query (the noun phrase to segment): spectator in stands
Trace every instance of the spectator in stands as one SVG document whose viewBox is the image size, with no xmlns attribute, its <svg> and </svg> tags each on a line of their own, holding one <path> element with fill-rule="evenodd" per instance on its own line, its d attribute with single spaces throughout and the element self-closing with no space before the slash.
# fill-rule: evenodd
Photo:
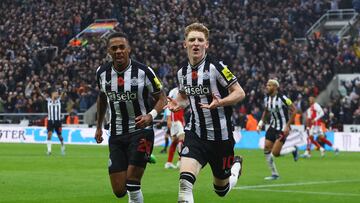
<svg viewBox="0 0 360 203">
<path fill-rule="evenodd" d="M 66 119 L 66 124 L 79 124 L 79 117 L 78 117 L 75 109 L 73 109 L 69 114 Z"/>
<path fill-rule="evenodd" d="M 340 5 L 339 0 L 287 1 L 270 1 L 266 0 L 248 1 L 201 1 L 194 3 L 189 0 L 179 1 L 162 1 L 158 4 L 144 3 L 140 0 L 130 0 L 124 3 L 110 0 L 68 1 L 61 0 L 55 1 L 20 1 L 2 0 L 0 7 L 0 81 L 0 96 L 11 97 L 4 105 L 6 112 L 12 113 L 16 111 L 16 102 L 11 101 L 14 96 L 9 94 L 14 92 L 21 93 L 15 89 L 20 86 L 27 104 L 42 111 L 32 110 L 38 112 L 46 112 L 46 108 L 39 108 L 44 100 L 33 99 L 35 94 L 31 89 L 31 82 L 58 82 L 67 79 L 73 88 L 64 102 L 71 104 L 80 112 L 80 103 L 83 112 L 95 102 L 89 99 L 82 98 L 78 89 L 87 85 L 95 87 L 95 78 L 88 76 L 89 67 L 97 67 L 105 61 L 105 44 L 96 38 L 85 47 L 71 47 L 66 45 L 76 34 L 98 18 L 117 18 L 121 26 L 117 29 L 126 31 L 133 42 L 134 58 L 143 61 L 158 70 L 165 87 L 172 87 L 172 80 L 176 75 L 175 62 L 180 60 L 186 54 L 181 49 L 183 37 L 181 31 L 182 26 L 196 21 L 206 22 L 210 29 L 213 43 L 209 50 L 211 55 L 215 50 L 232 67 L 239 80 L 240 85 L 248 92 L 254 92 L 244 103 L 245 109 L 262 108 L 263 93 L 261 88 L 270 77 L 277 77 L 286 88 L 283 92 L 295 100 L 299 95 L 303 96 L 300 101 L 303 111 L 308 107 L 304 104 L 309 94 L 320 93 L 336 73 L 349 73 L 360 72 L 360 61 L 354 50 L 357 42 L 349 40 L 340 40 L 333 36 L 309 37 L 307 43 L 298 43 L 293 40 L 297 37 L 304 37 L 306 32 L 330 6 L 331 1 Z M 360 0 L 353 0 L 354 9 L 360 10 Z M 57 56 L 55 56 L 51 47 L 58 47 Z"/>
<path fill-rule="evenodd" d="M 258 122 L 254 117 L 252 113 L 251 113 L 247 115 L 246 128 L 247 131 L 256 131 L 257 129 Z"/>
</svg>

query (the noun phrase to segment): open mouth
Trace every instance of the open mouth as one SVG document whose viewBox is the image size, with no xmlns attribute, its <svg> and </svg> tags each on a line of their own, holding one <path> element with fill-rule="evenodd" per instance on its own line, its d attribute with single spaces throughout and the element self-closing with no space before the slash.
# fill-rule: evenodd
<svg viewBox="0 0 360 203">
<path fill-rule="evenodd" d="M 198 48 L 193 48 L 193 54 L 197 54 L 196 55 L 200 53 L 200 49 Z"/>
<path fill-rule="evenodd" d="M 115 60 L 120 61 L 118 60 L 123 60 L 123 56 L 117 55 L 115 56 Z"/>
</svg>

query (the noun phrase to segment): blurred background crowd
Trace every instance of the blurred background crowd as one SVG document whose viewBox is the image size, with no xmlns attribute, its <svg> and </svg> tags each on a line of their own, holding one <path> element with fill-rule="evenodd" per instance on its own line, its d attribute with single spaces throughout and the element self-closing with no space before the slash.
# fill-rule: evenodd
<svg viewBox="0 0 360 203">
<path fill-rule="evenodd" d="M 247 94 L 246 100 L 234 108 L 234 124 L 245 127 L 249 113 L 258 121 L 262 113 L 266 82 L 270 77 L 279 79 L 282 92 L 287 95 L 297 104 L 300 116 L 308 107 L 308 99 L 310 95 L 317 96 L 338 73 L 360 73 L 360 61 L 356 51 L 360 46 L 360 39 L 354 38 L 340 41 L 333 36 L 309 37 L 305 43 L 296 41 L 295 38 L 305 36 L 305 32 L 329 9 L 349 8 L 356 7 L 356 1 L 324 0 L 168 0 L 155 1 L 149 0 L 129 0 L 125 1 L 97 0 L 72 1 L 58 0 L 2 0 L 0 4 L 0 113 L 20 113 L 47 112 L 46 101 L 35 89 L 39 87 L 45 92 L 51 87 L 61 87 L 62 81 L 68 81 L 67 94 L 63 100 L 64 112 L 84 112 L 95 103 L 98 92 L 96 84 L 96 70 L 106 59 L 106 45 L 102 39 L 94 40 L 85 46 L 77 47 L 68 46 L 69 40 L 97 19 L 116 18 L 120 24 L 117 29 L 129 34 L 132 51 L 132 57 L 152 67 L 163 81 L 166 93 L 176 85 L 175 77 L 179 64 L 187 59 L 182 44 L 184 37 L 184 27 L 193 22 L 201 22 L 210 28 L 210 45 L 209 54 L 223 60 L 235 74 Z M 343 96 L 334 96 L 330 102 L 323 106 L 326 114 L 325 119 L 330 127 L 341 128 L 341 124 L 360 123 L 360 79 L 343 83 Z"/>
</svg>

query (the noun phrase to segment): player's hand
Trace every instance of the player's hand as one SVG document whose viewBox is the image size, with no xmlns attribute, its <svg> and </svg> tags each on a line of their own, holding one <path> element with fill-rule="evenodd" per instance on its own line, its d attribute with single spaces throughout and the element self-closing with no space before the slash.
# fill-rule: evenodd
<svg viewBox="0 0 360 203">
<path fill-rule="evenodd" d="M 260 130 L 261 131 L 264 124 L 263 120 L 260 120 L 258 123 L 256 131 L 259 133 L 257 134 L 260 134 Z"/>
<path fill-rule="evenodd" d="M 220 98 L 213 93 L 212 95 L 212 99 L 213 98 L 211 103 L 210 104 L 206 104 L 200 103 L 199 104 L 201 108 L 212 109 L 214 109 L 220 106 L 221 106 L 220 103 Z"/>
<path fill-rule="evenodd" d="M 148 126 L 152 123 L 153 119 L 151 115 L 149 114 L 145 114 L 147 115 L 142 115 L 135 118 L 135 120 L 136 124 L 135 122 L 136 127 L 142 129 Z"/>
<path fill-rule="evenodd" d="M 95 134 L 95 139 L 98 144 L 102 142 L 103 141 L 102 134 L 102 129 L 101 128 L 97 128 Z"/>
<path fill-rule="evenodd" d="M 168 108 L 170 111 L 175 112 L 179 111 L 182 107 L 180 105 L 176 100 L 171 98 L 172 97 L 167 97 L 168 102 L 167 105 L 166 105 L 162 108 L 164 109 Z"/>
<path fill-rule="evenodd" d="M 262 130 L 262 126 L 260 126 L 258 125 L 256 130 L 259 135 L 261 131 Z"/>
<path fill-rule="evenodd" d="M 289 136 L 288 135 L 290 131 L 290 127 L 288 126 L 286 126 L 284 131 L 283 132 L 285 136 Z"/>
</svg>

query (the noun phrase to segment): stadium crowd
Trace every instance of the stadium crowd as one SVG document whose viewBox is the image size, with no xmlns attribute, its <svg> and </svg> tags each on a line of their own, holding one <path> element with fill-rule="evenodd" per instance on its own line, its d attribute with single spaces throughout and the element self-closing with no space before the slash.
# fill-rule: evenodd
<svg viewBox="0 0 360 203">
<path fill-rule="evenodd" d="M 249 113 L 253 113 L 256 119 L 259 119 L 263 104 L 265 84 L 268 78 L 276 78 L 281 82 L 282 91 L 290 96 L 300 110 L 305 111 L 308 106 L 308 97 L 312 95 L 316 96 L 321 92 L 337 73 L 360 73 L 360 64 L 359 57 L 354 50 L 360 41 L 349 40 L 339 43 L 328 36 L 323 38 L 311 37 L 304 43 L 296 42 L 295 37 L 304 37 L 305 33 L 311 26 L 326 10 L 334 8 L 333 1 L 303 0 L 198 0 L 178 0 L 153 2 L 144 0 L 113 1 L 107 0 L 67 1 L 61 0 L 3 0 L 0 7 L 0 112 L 14 113 L 19 112 L 46 112 L 46 102 L 34 89 L 38 86 L 45 92 L 55 84 L 61 84 L 64 80 L 69 81 L 66 98 L 63 102 L 67 113 L 75 109 L 79 112 L 84 112 L 95 103 L 97 92 L 95 73 L 97 68 L 106 58 L 105 44 L 101 39 L 79 48 L 67 46 L 69 40 L 96 19 L 109 18 L 116 18 L 120 25 L 117 29 L 129 34 L 133 58 L 139 59 L 155 69 L 168 91 L 176 84 L 174 80 L 178 65 L 187 58 L 182 45 L 184 27 L 191 22 L 204 22 L 211 30 L 210 38 L 211 44 L 209 54 L 214 53 L 229 64 L 247 94 L 246 100 L 239 105 L 234 112 L 239 119 Z M 330 123 L 359 123 L 360 110 L 359 105 L 359 82 L 355 81 L 349 90 L 355 94 L 350 99 L 336 98 L 325 107 Z M 57 89 L 61 85 L 55 85 Z"/>
</svg>

